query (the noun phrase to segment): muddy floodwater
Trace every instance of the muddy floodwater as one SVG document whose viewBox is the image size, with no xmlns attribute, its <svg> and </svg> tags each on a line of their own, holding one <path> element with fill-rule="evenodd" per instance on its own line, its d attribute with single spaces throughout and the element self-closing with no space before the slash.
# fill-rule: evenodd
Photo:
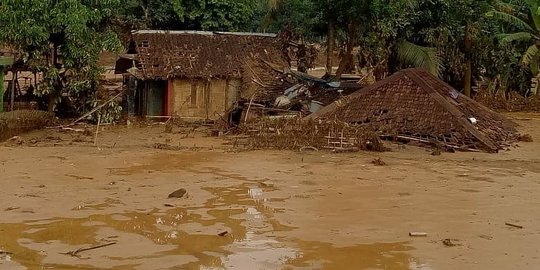
<svg viewBox="0 0 540 270">
<path fill-rule="evenodd" d="M 162 125 L 139 127 L 104 127 L 95 147 L 92 139 L 81 134 L 44 130 L 22 135 L 23 145 L 0 145 L 0 269 L 297 269 L 408 269 L 412 270 L 475 269 L 540 269 L 540 116 L 531 114 L 513 114 L 522 132 L 532 135 L 535 142 L 523 143 L 497 154 L 473 153 L 444 153 L 440 156 L 431 156 L 429 149 L 391 144 L 392 151 L 383 153 L 368 152 L 337 154 L 321 151 L 236 151 L 222 139 L 206 137 L 200 134 L 165 133 Z M 151 147 L 155 142 L 183 146 L 181 150 L 162 150 Z M 188 192 L 181 198 L 168 198 L 168 194 L 182 187 Z M 378 157 L 387 165 L 379 167 L 371 162 Z M 410 236 L 411 231 L 425 236 Z"/>
</svg>

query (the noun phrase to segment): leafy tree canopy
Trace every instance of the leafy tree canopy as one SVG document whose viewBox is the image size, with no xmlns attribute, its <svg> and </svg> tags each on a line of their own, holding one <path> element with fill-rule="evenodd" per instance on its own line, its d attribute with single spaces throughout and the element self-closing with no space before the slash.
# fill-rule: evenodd
<svg viewBox="0 0 540 270">
<path fill-rule="evenodd" d="M 61 94 L 66 94 L 78 101 L 77 96 L 93 97 L 96 82 L 102 70 L 98 65 L 99 54 L 104 51 L 118 51 L 121 47 L 116 33 L 109 27 L 110 21 L 122 4 L 121 0 L 2 0 L 0 4 L 0 43 L 6 44 L 19 52 L 19 61 L 31 70 L 43 72 L 45 81 L 39 86 L 39 93 L 48 94 L 51 98 L 49 104 L 50 111 Z M 83 111 L 93 101 L 90 97 L 86 102 L 75 107 Z"/>
</svg>

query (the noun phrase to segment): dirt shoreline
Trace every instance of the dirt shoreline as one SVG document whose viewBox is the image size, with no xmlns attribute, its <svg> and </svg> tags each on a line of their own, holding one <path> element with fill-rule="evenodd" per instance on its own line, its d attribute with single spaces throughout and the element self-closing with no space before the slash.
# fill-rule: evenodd
<svg viewBox="0 0 540 270">
<path fill-rule="evenodd" d="M 440 156 L 431 156 L 428 149 L 409 146 L 401 147 L 392 144 L 393 152 L 333 154 L 326 152 L 265 151 L 235 152 L 220 139 L 163 133 L 163 127 L 105 127 L 98 139 L 98 147 L 93 146 L 93 137 L 50 130 L 37 131 L 20 136 L 27 142 L 21 146 L 0 146 L 0 269 L 165 269 L 534 269 L 540 265 L 540 222 L 536 217 L 540 203 L 540 114 L 513 114 L 523 133 L 529 133 L 535 141 L 497 154 L 473 153 L 444 153 Z M 83 258 L 59 254 L 112 241 L 117 244 L 80 253 Z M 176 151 L 152 149 L 155 142 L 184 146 L 186 150 Z M 188 197 L 167 200 L 167 194 L 179 188 L 186 188 Z M 379 167 L 370 162 L 379 157 L 388 165 Z M 409 237 L 414 232 L 427 232 L 427 237 Z M 511 227 L 504 223 L 518 224 L 524 228 Z"/>
</svg>

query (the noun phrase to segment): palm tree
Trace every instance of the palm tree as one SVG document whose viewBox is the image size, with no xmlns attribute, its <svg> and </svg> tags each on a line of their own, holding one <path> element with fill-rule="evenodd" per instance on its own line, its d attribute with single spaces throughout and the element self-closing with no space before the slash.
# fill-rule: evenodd
<svg viewBox="0 0 540 270">
<path fill-rule="evenodd" d="M 406 40 L 398 41 L 396 51 L 398 59 L 401 63 L 409 66 L 422 68 L 427 70 L 431 73 L 435 75 L 440 75 L 442 67 L 442 63 L 440 58 L 437 52 L 436 48 L 421 46 L 413 43 Z"/>
<path fill-rule="evenodd" d="M 280 2 L 280 0 L 267 0 L 269 9 L 272 10 L 278 9 L 277 8 Z"/>
</svg>

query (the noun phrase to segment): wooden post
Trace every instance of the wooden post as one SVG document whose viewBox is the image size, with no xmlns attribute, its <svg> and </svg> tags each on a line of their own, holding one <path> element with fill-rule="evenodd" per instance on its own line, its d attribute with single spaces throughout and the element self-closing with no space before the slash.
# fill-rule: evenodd
<svg viewBox="0 0 540 270">
<path fill-rule="evenodd" d="M 167 102 L 166 107 L 167 107 L 166 111 L 164 115 L 171 116 L 172 116 L 173 108 L 173 94 L 174 88 L 173 79 L 171 78 L 168 79 L 167 88 Z"/>
<path fill-rule="evenodd" d="M 4 89 L 3 85 L 4 81 L 4 68 L 5 66 L 9 66 L 13 64 L 13 58 L 11 57 L 6 57 L 0 56 L 0 112 L 3 112 L 3 101 Z"/>
<path fill-rule="evenodd" d="M 15 92 L 15 88 L 18 78 L 18 72 L 16 71 L 12 71 L 12 81 L 10 95 L 10 111 L 13 111 L 14 109 Z"/>
</svg>

